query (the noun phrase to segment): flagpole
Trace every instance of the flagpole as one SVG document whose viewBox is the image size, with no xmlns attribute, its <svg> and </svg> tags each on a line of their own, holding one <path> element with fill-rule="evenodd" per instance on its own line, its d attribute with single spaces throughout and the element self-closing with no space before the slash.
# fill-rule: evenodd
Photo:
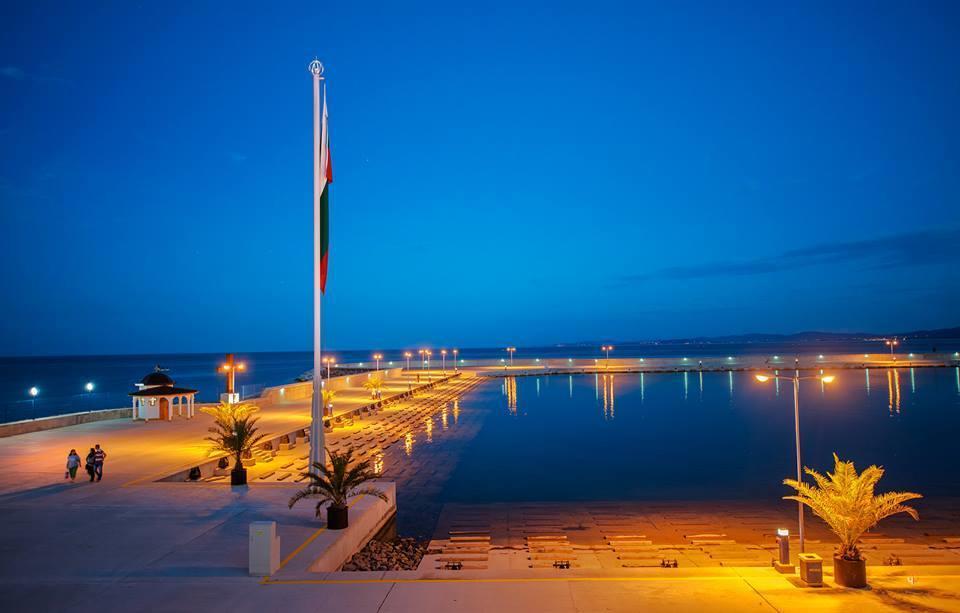
<svg viewBox="0 0 960 613">
<path fill-rule="evenodd" d="M 322 80 L 323 66 L 317 59 L 309 63 L 309 70 L 313 77 L 314 161 L 313 165 L 314 179 L 313 207 L 314 211 L 314 266 L 313 271 L 314 289 L 313 380 L 313 390 L 311 406 L 310 449 L 310 463 L 311 471 L 314 463 L 325 463 L 324 451 L 325 447 L 323 422 L 322 379 L 321 320 L 321 300 L 322 296 L 320 282 L 321 255 L 320 234 L 320 214 L 321 182 L 320 169 L 321 161 L 320 84 Z"/>
</svg>

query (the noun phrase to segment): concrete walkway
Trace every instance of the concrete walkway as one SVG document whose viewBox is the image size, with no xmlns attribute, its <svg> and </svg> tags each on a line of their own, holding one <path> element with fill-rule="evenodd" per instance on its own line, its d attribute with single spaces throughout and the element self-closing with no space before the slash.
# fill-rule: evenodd
<svg viewBox="0 0 960 613">
<path fill-rule="evenodd" d="M 460 575 L 436 579 L 416 573 L 338 573 L 276 578 L 272 583 L 247 576 L 247 532 L 250 521 L 278 520 L 283 558 L 287 556 L 319 529 L 310 503 L 289 510 L 286 503 L 297 484 L 259 483 L 241 489 L 203 483 L 156 483 L 143 475 L 165 474 L 206 454 L 201 440 L 207 425 L 205 417 L 169 423 L 103 422 L 0 439 L 6 469 L 0 476 L 0 611 L 353 611 L 659 611 L 738 611 L 883 610 L 960 611 L 960 565 L 871 567 L 873 590 L 806 589 L 769 568 L 709 567 L 669 569 L 645 568 L 520 569 L 495 576 Z M 97 441 L 109 452 L 103 483 L 64 482 L 63 463 L 70 446 L 82 451 Z M 261 424 L 266 432 L 303 426 L 309 409 L 304 401 L 264 407 Z M 367 403 L 366 395 L 359 391 L 356 398 L 345 392 L 337 401 Z"/>
</svg>

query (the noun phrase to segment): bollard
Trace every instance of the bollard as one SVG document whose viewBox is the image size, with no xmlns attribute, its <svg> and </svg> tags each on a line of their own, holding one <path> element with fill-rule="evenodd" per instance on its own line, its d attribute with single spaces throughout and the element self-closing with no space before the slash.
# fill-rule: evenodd
<svg viewBox="0 0 960 613">
<path fill-rule="evenodd" d="M 795 567 L 790 563 L 789 540 L 789 530 L 781 528 L 777 530 L 778 560 L 773 560 L 773 565 L 778 572 L 791 574 L 795 572 Z"/>
<path fill-rule="evenodd" d="M 276 522 L 270 521 L 260 521 L 249 524 L 249 574 L 253 576 L 270 576 L 278 569 L 280 560 L 280 549 L 279 538 L 276 533 Z"/>
</svg>

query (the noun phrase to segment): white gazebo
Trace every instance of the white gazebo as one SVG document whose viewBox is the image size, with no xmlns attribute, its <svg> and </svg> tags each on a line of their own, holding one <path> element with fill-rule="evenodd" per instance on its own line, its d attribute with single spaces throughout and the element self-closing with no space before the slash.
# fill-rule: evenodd
<svg viewBox="0 0 960 613">
<path fill-rule="evenodd" d="M 148 374 L 137 384 L 138 390 L 129 394 L 133 400 L 133 412 L 132 416 L 134 420 L 141 419 L 145 421 L 155 419 L 171 421 L 175 407 L 179 416 L 183 416 L 185 407 L 187 419 L 192 418 L 195 414 L 195 396 L 198 390 L 176 387 L 174 380 L 163 372 L 158 365 L 154 372 Z"/>
</svg>

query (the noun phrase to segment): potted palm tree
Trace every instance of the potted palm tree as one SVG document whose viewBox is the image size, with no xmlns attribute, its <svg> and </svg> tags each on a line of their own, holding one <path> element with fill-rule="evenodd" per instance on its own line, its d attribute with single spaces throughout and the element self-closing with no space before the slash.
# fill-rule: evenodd
<svg viewBox="0 0 960 613">
<path fill-rule="evenodd" d="M 375 399 L 379 397 L 384 384 L 383 377 L 379 374 L 374 374 L 361 384 L 364 388 L 369 390 L 371 394 L 371 398 Z"/>
<path fill-rule="evenodd" d="M 823 519 L 841 541 L 834 557 L 834 578 L 838 585 L 857 588 L 866 587 L 866 560 L 858 548 L 859 541 L 863 534 L 875 526 L 884 518 L 901 513 L 906 513 L 916 520 L 920 518 L 915 509 L 902 503 L 923 497 L 919 494 L 910 492 L 890 492 L 874 496 L 874 488 L 884 473 L 884 469 L 873 464 L 858 475 L 853 463 L 843 461 L 834 453 L 835 470 L 825 476 L 807 467 L 804 471 L 813 478 L 816 486 L 789 479 L 784 480 L 784 484 L 794 488 L 798 494 L 784 497 L 784 499 L 795 500 L 809 507 L 815 515 Z"/>
<path fill-rule="evenodd" d="M 331 469 L 321 462 L 313 462 L 314 470 L 303 474 L 311 481 L 306 487 L 293 495 L 289 502 L 289 509 L 303 498 L 319 498 L 316 507 L 316 517 L 320 517 L 323 504 L 329 502 L 327 509 L 327 529 L 338 530 L 349 527 L 347 499 L 364 494 L 375 496 L 386 502 L 388 497 L 380 490 L 374 487 L 362 487 L 364 483 L 377 477 L 369 460 L 358 462 L 351 467 L 353 452 L 352 448 L 348 448 L 344 453 L 339 453 L 332 450 L 327 450 L 330 459 Z"/>
<path fill-rule="evenodd" d="M 321 392 L 323 407 L 323 411 L 324 415 L 332 414 L 333 404 L 333 400 L 336 395 L 336 390 L 324 389 Z"/>
<path fill-rule="evenodd" d="M 264 438 L 264 434 L 258 434 L 256 425 L 258 418 L 252 416 L 260 408 L 248 403 L 239 403 L 231 404 L 222 402 L 214 407 L 200 409 L 214 418 L 214 425 L 208 429 L 212 436 L 207 436 L 206 440 L 210 442 L 212 452 L 225 452 L 235 458 L 235 464 L 231 474 L 231 485 L 244 485 L 247 481 L 246 470 L 243 466 L 242 462 L 244 455 L 250 454 L 255 446 Z"/>
</svg>

